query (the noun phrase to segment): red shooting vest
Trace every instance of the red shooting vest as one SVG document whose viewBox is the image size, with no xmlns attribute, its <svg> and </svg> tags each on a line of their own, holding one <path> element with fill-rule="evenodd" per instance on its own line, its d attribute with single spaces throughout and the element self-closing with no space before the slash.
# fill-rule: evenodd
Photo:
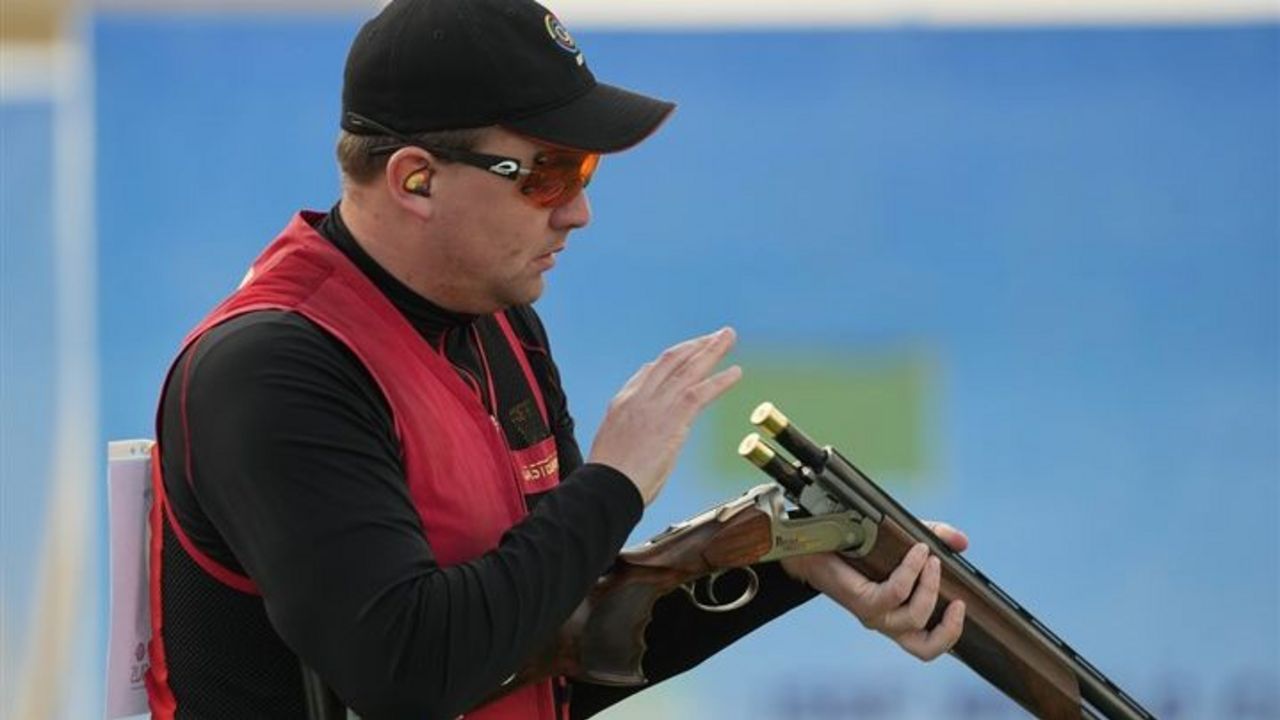
<svg viewBox="0 0 1280 720">
<path fill-rule="evenodd" d="M 313 213 L 298 214 L 257 259 L 241 288 L 218 306 L 183 342 L 184 350 L 211 327 L 242 314 L 262 310 L 289 310 L 304 316 L 347 346 L 368 370 L 390 405 L 411 496 L 438 564 L 448 566 L 470 560 L 497 547 L 501 535 L 527 514 L 523 494 L 545 491 L 559 482 L 554 435 L 530 448 L 512 452 L 498 424 L 445 358 L 432 348 L 370 280 L 307 221 L 318 218 Z M 158 449 L 152 453 L 154 500 L 151 521 L 151 666 L 146 679 L 152 712 L 156 718 L 171 718 L 177 706 L 167 681 L 160 598 L 161 523 L 167 521 L 185 551 L 209 574 L 239 591 L 258 594 L 253 581 L 222 566 L 197 548 L 180 528 L 165 496 Z M 555 720 L 556 714 L 551 681 L 526 687 L 465 715 L 476 720 Z M 547 415 L 544 400 L 522 347 L 503 314 L 495 315 L 524 374 L 545 421 Z"/>
</svg>

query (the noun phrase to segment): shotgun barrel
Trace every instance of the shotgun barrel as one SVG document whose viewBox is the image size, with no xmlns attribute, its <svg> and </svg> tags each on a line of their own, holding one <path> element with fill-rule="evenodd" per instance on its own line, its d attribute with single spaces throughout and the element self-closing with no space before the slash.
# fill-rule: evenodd
<svg viewBox="0 0 1280 720">
<path fill-rule="evenodd" d="M 950 652 L 989 682 L 1038 717 L 1052 720 L 1102 717 L 1111 720 L 1155 720 L 1150 713 L 969 562 L 948 547 L 934 533 L 834 448 L 816 443 L 770 402 L 759 405 L 751 416 L 752 423 L 778 443 L 795 460 L 789 460 L 753 433 L 740 445 L 739 453 L 784 486 L 788 499 L 807 512 L 824 515 L 839 506 L 875 521 L 877 531 L 869 534 L 871 546 L 845 557 L 855 568 L 875 581 L 884 581 L 915 543 L 924 542 L 943 564 L 939 600 L 929 626 L 938 623 L 947 604 L 956 599 L 966 602 L 965 630 Z M 779 464 L 790 464 L 790 470 L 780 469 Z"/>
</svg>

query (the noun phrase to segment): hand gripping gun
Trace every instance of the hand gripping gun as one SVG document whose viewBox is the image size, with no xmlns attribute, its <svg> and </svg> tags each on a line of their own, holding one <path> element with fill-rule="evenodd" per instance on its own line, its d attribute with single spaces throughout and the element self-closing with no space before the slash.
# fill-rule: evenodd
<svg viewBox="0 0 1280 720">
<path fill-rule="evenodd" d="M 943 564 L 938 604 L 928 626 L 937 625 L 949 601 L 963 599 L 967 608 L 963 633 L 951 653 L 1037 717 L 1055 720 L 1104 717 L 1113 720 L 1154 720 L 1153 716 L 941 540 L 833 448 L 818 446 L 769 402 L 755 409 L 750 421 L 795 458 L 788 460 L 756 432 L 745 437 L 738 452 L 777 482 L 753 487 L 744 495 L 672 526 L 643 544 L 623 551 L 611 571 L 601 578 L 551 642 L 488 698 L 496 698 L 526 683 L 557 675 L 597 684 L 630 686 L 646 683 L 641 664 L 646 650 L 644 635 L 658 597 L 682 590 L 697 607 L 709 612 L 730 612 L 752 601 L 760 585 L 752 565 L 796 555 L 836 551 L 871 580 L 884 581 L 915 543 L 924 541 Z M 717 580 L 733 571 L 745 573 L 747 585 L 738 598 L 722 602 L 717 595 Z"/>
</svg>

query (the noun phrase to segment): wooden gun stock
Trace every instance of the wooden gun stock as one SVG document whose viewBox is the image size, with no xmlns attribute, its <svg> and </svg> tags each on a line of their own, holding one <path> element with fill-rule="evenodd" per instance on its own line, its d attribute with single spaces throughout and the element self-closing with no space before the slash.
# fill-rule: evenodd
<svg viewBox="0 0 1280 720">
<path fill-rule="evenodd" d="M 646 651 L 645 632 L 652 617 L 653 606 L 659 598 L 681 587 L 694 596 L 693 582 L 706 578 L 712 582 L 722 572 L 754 565 L 773 548 L 771 516 L 755 504 L 757 494 L 752 493 L 712 509 L 671 528 L 642 545 L 621 552 L 613 568 L 600 579 L 559 632 L 555 642 L 543 649 L 490 700 L 531 681 L 561 675 L 602 685 L 627 686 L 645 684 L 641 661 Z M 711 610 L 730 609 L 738 604 L 728 603 L 721 607 L 703 606 Z M 749 593 L 753 594 L 755 577 L 752 573 Z"/>
</svg>

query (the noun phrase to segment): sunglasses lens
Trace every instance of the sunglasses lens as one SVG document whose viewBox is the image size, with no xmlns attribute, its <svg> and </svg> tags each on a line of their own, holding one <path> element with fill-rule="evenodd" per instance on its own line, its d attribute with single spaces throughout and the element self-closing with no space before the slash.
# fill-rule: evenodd
<svg viewBox="0 0 1280 720">
<path fill-rule="evenodd" d="M 587 186 L 600 161 L 600 155 L 593 153 L 544 152 L 539 155 L 532 172 L 528 175 L 521 188 L 526 197 L 539 206 L 550 208 L 558 207 L 572 201 L 583 188 Z"/>
</svg>

